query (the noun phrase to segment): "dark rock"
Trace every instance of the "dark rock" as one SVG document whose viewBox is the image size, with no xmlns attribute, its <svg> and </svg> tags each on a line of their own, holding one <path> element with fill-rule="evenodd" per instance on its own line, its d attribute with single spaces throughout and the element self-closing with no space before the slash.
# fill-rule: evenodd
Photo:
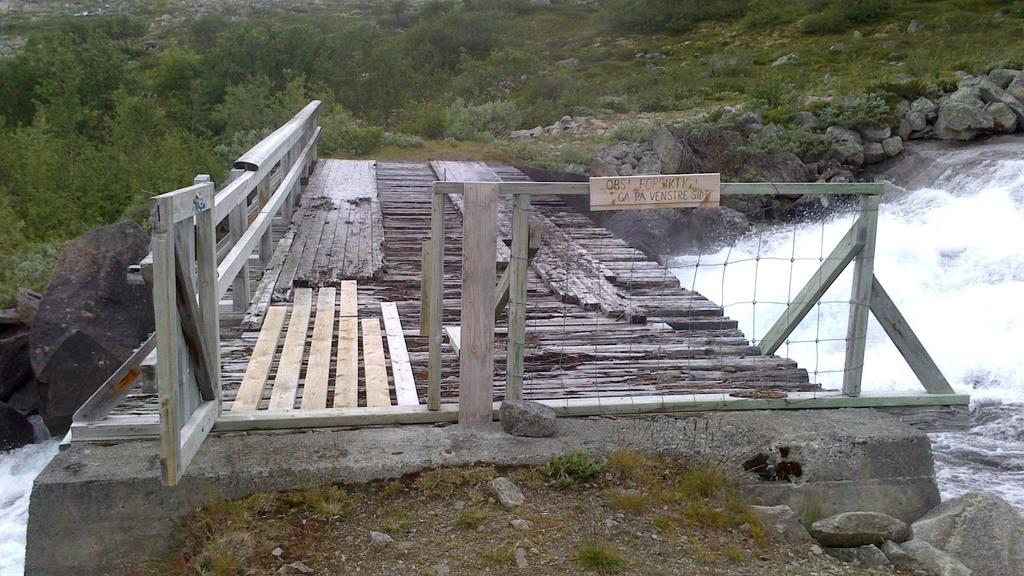
<svg viewBox="0 0 1024 576">
<path fill-rule="evenodd" d="M 841 561 L 852 564 L 864 567 L 875 567 L 887 565 L 889 561 L 885 554 L 879 548 L 874 545 L 868 545 L 864 546 L 851 548 L 825 548 L 825 552 L 829 555 Z"/>
<path fill-rule="evenodd" d="M 33 376 L 32 367 L 29 355 L 29 327 L 23 326 L 6 326 L 0 327 L 0 401 L 7 402 L 14 393 L 31 381 Z"/>
<path fill-rule="evenodd" d="M 502 427 L 506 433 L 516 436 L 537 437 L 546 437 L 554 435 L 556 431 L 556 416 L 554 410 L 547 406 L 536 402 L 520 400 L 506 400 L 501 403 L 500 414 L 500 419 Z"/>
<path fill-rule="evenodd" d="M 6 402 L 21 414 L 27 416 L 38 413 L 40 406 L 40 398 L 38 384 L 36 380 L 31 380 L 13 393 Z"/>
<path fill-rule="evenodd" d="M 32 425 L 21 413 L 6 403 L 0 401 L 0 452 L 16 449 L 33 442 L 35 437 Z"/>
<path fill-rule="evenodd" d="M 954 556 L 978 576 L 992 576 L 1012 574 L 1024 574 L 1024 518 L 1013 506 L 997 495 L 983 492 L 972 492 L 958 498 L 944 502 L 912 524 L 911 535 L 913 539 L 926 542 Z"/>
<path fill-rule="evenodd" d="M 795 115 L 794 122 L 799 125 L 813 131 L 818 131 L 821 127 L 821 122 L 816 115 L 808 111 L 800 111 Z"/>
<path fill-rule="evenodd" d="M 905 538 L 908 526 L 902 521 L 885 514 L 876 512 L 845 512 L 812 523 L 810 530 L 811 535 L 824 546 L 846 548 L 858 547 L 873 544 L 881 545 L 887 540 L 899 542 Z"/>
<path fill-rule="evenodd" d="M 154 328 L 151 291 L 147 286 L 128 285 L 126 274 L 127 267 L 140 261 L 149 252 L 149 238 L 136 223 L 123 222 L 94 230 L 69 243 L 65 248 L 52 279 L 46 290 L 30 334 L 30 351 L 32 366 L 40 383 L 41 413 L 52 434 L 61 434 L 67 430 L 74 412 L 130 355 Z"/>
</svg>

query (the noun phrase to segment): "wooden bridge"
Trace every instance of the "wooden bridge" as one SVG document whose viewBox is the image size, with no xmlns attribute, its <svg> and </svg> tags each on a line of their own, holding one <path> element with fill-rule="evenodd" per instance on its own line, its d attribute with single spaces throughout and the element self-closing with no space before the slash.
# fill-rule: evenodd
<svg viewBox="0 0 1024 576">
<path fill-rule="evenodd" d="M 753 346 L 716 304 L 684 288 L 669 271 L 566 204 L 559 195 L 585 193 L 586 184 L 534 184 L 514 167 L 473 162 L 407 163 L 318 159 L 317 101 L 237 161 L 227 184 L 219 189 L 202 175 L 193 186 L 153 198 L 153 254 L 132 273 L 153 286 L 157 331 L 76 415 L 70 441 L 81 442 L 160 437 L 165 480 L 174 485 L 208 432 L 457 421 L 488 420 L 505 397 L 541 400 L 563 415 L 719 410 L 869 406 L 963 406 L 968 398 L 954 394 L 870 272 L 875 219 L 863 217 L 760 346 Z M 851 306 L 851 342 L 862 342 L 852 359 L 856 380 L 840 391 L 822 391 L 795 362 L 772 354 L 845 267 L 853 261 L 865 306 Z M 863 365 L 863 333 L 869 306 L 905 354 L 929 393 L 892 396 L 860 395 L 859 367 Z M 723 194 L 826 193 L 862 194 L 877 211 L 878 186 L 723 185 Z"/>
</svg>

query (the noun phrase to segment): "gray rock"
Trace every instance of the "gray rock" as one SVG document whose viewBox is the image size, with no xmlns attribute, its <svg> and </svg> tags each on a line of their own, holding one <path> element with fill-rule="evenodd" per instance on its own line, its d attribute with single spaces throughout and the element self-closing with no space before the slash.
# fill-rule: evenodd
<svg viewBox="0 0 1024 576">
<path fill-rule="evenodd" d="M 886 156 L 891 158 L 898 155 L 904 151 L 903 139 L 899 136 L 893 136 L 882 141 L 881 144 Z"/>
<path fill-rule="evenodd" d="M 888 540 L 881 546 L 881 551 L 885 554 L 890 563 L 895 567 L 905 569 L 913 569 L 915 561 L 911 556 L 904 551 L 900 545 Z"/>
<path fill-rule="evenodd" d="M 797 63 L 797 57 L 794 53 L 790 53 L 779 57 L 770 65 L 773 67 L 788 65 L 793 65 Z"/>
<path fill-rule="evenodd" d="M 901 99 L 894 108 L 894 112 L 897 118 L 900 119 L 904 118 L 909 111 L 912 103 L 905 99 Z"/>
<path fill-rule="evenodd" d="M 541 126 L 540 126 L 527 130 L 517 130 L 512 132 L 510 136 L 513 141 L 527 141 L 532 140 L 544 134 L 545 128 Z"/>
<path fill-rule="evenodd" d="M 566 69 L 573 69 L 577 68 L 580 64 L 579 59 L 574 57 L 556 62 L 555 66 Z"/>
<path fill-rule="evenodd" d="M 981 100 L 960 94 L 959 89 L 958 92 L 945 98 L 940 102 L 937 120 L 934 127 L 936 136 L 943 140 L 970 140 L 976 137 L 981 131 L 991 129 L 994 124 L 992 116 L 984 109 L 985 105 Z"/>
<path fill-rule="evenodd" d="M 986 111 L 992 116 L 995 130 L 1000 132 L 1009 133 L 1015 132 L 1018 126 L 1018 118 L 1014 111 L 1006 104 L 1002 102 L 995 102 L 986 106 Z"/>
<path fill-rule="evenodd" d="M 1011 83 L 1021 75 L 1021 71 L 1002 68 L 997 68 L 989 72 L 988 77 L 989 80 L 996 85 L 1005 90 Z"/>
<path fill-rule="evenodd" d="M 522 548 L 517 547 L 514 552 L 514 556 L 517 568 L 521 570 L 525 570 L 529 568 L 529 565 L 527 559 L 526 551 Z"/>
<path fill-rule="evenodd" d="M 280 547 L 276 547 L 271 551 L 271 555 L 275 557 L 276 558 L 280 558 L 284 555 L 284 550 Z"/>
<path fill-rule="evenodd" d="M 279 574 L 310 574 L 314 573 L 314 570 L 301 561 L 296 561 L 283 566 L 276 572 Z"/>
<path fill-rule="evenodd" d="M 850 142 L 858 144 L 863 144 L 863 137 L 857 132 L 853 130 L 839 126 L 829 126 L 826 130 L 826 136 L 833 142 Z"/>
<path fill-rule="evenodd" d="M 907 569 L 925 572 L 931 576 L 973 576 L 973 572 L 956 558 L 922 540 L 915 539 L 903 543 L 900 547 L 910 560 L 902 559 L 905 565 L 901 566 Z M 1011 573 L 1001 573 L 1006 576 Z"/>
<path fill-rule="evenodd" d="M 843 164 L 859 167 L 863 165 L 865 161 L 864 147 L 860 144 L 850 141 L 837 141 L 832 144 L 830 151 L 831 156 Z"/>
<path fill-rule="evenodd" d="M 660 162 L 660 173 L 667 174 L 673 174 L 677 172 L 682 161 L 684 150 L 678 139 L 667 129 L 661 129 L 652 140 L 652 145 L 655 153 Z"/>
<path fill-rule="evenodd" d="M 881 143 L 877 142 L 868 142 L 863 145 L 864 164 L 873 164 L 878 163 L 886 159 L 887 156 Z"/>
<path fill-rule="evenodd" d="M 782 505 L 778 506 L 751 506 L 749 511 L 761 521 L 770 537 L 776 541 L 792 544 L 797 544 L 813 542 L 813 539 L 801 523 L 793 510 L 789 506 Z"/>
<path fill-rule="evenodd" d="M 656 154 L 651 153 L 640 158 L 637 164 L 636 170 L 637 174 L 648 175 L 658 175 L 663 173 L 663 163 Z"/>
<path fill-rule="evenodd" d="M 0 452 L 16 449 L 31 443 L 35 440 L 35 434 L 32 425 L 27 418 L 5 402 L 0 402 Z"/>
<path fill-rule="evenodd" d="M 907 526 L 903 521 L 883 513 L 875 512 L 845 512 L 817 521 L 811 525 L 810 534 L 820 543 L 826 546 L 845 548 L 864 546 L 870 544 L 882 544 L 885 540 L 902 541 L 907 534 Z"/>
<path fill-rule="evenodd" d="M 589 168 L 589 175 L 592 177 L 609 177 L 618 175 L 618 163 L 611 159 L 600 157 L 595 157 L 592 161 Z"/>
<path fill-rule="evenodd" d="M 913 19 L 907 28 L 907 33 L 914 33 L 918 32 L 923 29 L 924 29 L 925 25 Z"/>
<path fill-rule="evenodd" d="M 434 576 L 450 576 L 451 572 L 451 568 L 446 563 L 442 563 L 434 566 L 433 571 Z"/>
<path fill-rule="evenodd" d="M 532 523 L 525 519 L 517 518 L 513 518 L 510 522 L 511 526 L 518 530 L 525 531 L 529 531 L 532 527 Z"/>
<path fill-rule="evenodd" d="M 882 127 L 859 127 L 858 130 L 865 142 L 879 142 L 891 136 L 891 130 L 887 125 Z"/>
<path fill-rule="evenodd" d="M 997 495 L 983 492 L 973 492 L 943 503 L 911 525 L 911 538 L 925 542 L 953 555 L 978 576 L 992 576 L 1014 574 L 1024 574 L 1024 518 L 1014 507 Z"/>
<path fill-rule="evenodd" d="M 852 32 L 852 37 L 858 39 L 863 37 L 863 33 L 859 30 L 856 30 Z"/>
<path fill-rule="evenodd" d="M 825 552 L 829 555 L 843 562 L 864 567 L 875 567 L 887 565 L 890 563 L 886 555 L 876 545 L 868 545 L 864 546 L 851 548 L 826 548 Z"/>
<path fill-rule="evenodd" d="M 1018 122 L 1024 122 L 1024 105 L 1016 98 L 987 78 L 983 77 L 975 77 L 960 82 L 958 92 L 965 90 L 969 90 L 973 94 L 977 94 L 978 98 L 987 104 L 999 102 L 1005 104 L 1014 111 L 1018 118 Z"/>
<path fill-rule="evenodd" d="M 1014 78 L 1006 88 L 1006 92 L 1021 102 L 1024 102 L 1024 73 Z"/>
<path fill-rule="evenodd" d="M 510 480 L 504 477 L 498 477 L 491 481 L 489 485 L 500 503 L 507 509 L 511 509 L 519 506 L 523 504 L 525 499 L 522 493 L 516 485 Z"/>
<path fill-rule="evenodd" d="M 821 121 L 816 115 L 808 111 L 801 111 L 796 113 L 794 120 L 795 123 L 808 129 L 815 131 L 820 130 L 821 126 Z"/>
<path fill-rule="evenodd" d="M 388 534 L 380 532 L 374 531 L 370 531 L 370 542 L 371 546 L 385 546 L 390 544 L 394 542 L 394 539 Z"/>
<path fill-rule="evenodd" d="M 501 403 L 500 414 L 501 424 L 506 433 L 517 436 L 536 437 L 548 437 L 554 435 L 556 431 L 556 416 L 554 410 L 547 406 L 536 402 L 520 400 L 506 400 Z"/>
<path fill-rule="evenodd" d="M 152 293 L 148 286 L 128 285 L 126 271 L 129 265 L 137 264 L 149 251 L 150 237 L 134 222 L 122 222 L 93 230 L 69 243 L 64 250 L 41 303 L 30 333 L 30 354 L 34 372 L 40 383 L 41 414 L 52 434 L 61 434 L 67 430 L 74 412 L 131 354 L 154 329 Z"/>
<path fill-rule="evenodd" d="M 919 97 L 910 104 L 910 111 L 922 114 L 925 118 L 926 122 L 931 122 L 937 117 L 938 109 L 938 104 L 932 100 L 924 97 Z"/>
<path fill-rule="evenodd" d="M 19 288 L 17 292 L 16 303 L 16 309 L 19 320 L 26 325 L 31 325 L 33 322 L 37 313 L 43 296 L 27 288 Z"/>
</svg>

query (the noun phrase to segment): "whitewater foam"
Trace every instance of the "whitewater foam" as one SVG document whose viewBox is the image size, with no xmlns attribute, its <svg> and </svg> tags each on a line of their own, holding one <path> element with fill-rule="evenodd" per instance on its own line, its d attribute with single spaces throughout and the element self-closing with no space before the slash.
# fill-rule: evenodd
<svg viewBox="0 0 1024 576">
<path fill-rule="evenodd" d="M 0 454 L 0 576 L 22 576 L 24 569 L 26 536 L 29 502 L 33 481 L 58 451 L 58 441 L 51 440 L 46 442 L 29 445 L 16 450 Z"/>
</svg>

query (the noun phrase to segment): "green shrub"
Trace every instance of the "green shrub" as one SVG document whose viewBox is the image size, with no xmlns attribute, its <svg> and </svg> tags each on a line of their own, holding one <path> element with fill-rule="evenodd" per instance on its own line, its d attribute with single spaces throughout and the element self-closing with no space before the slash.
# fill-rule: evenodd
<svg viewBox="0 0 1024 576">
<path fill-rule="evenodd" d="M 456 140 L 489 141 L 497 137 L 505 137 L 520 124 L 520 113 L 513 103 L 505 101 L 490 102 L 478 105 L 468 105 L 461 99 L 457 99 L 449 106 L 445 127 L 445 136 Z"/>
<path fill-rule="evenodd" d="M 574 451 L 562 456 L 555 456 L 546 464 L 540 468 L 541 473 L 553 480 L 559 488 L 571 488 L 593 477 L 604 469 L 605 462 L 594 458 L 586 452 L 580 451 Z"/>
<path fill-rule="evenodd" d="M 320 153 L 325 156 L 340 155 L 364 156 L 381 147 L 384 143 L 384 128 L 373 126 L 365 126 L 343 110 L 337 109 L 327 114 L 322 116 L 320 121 L 322 129 L 319 146 Z"/>
<path fill-rule="evenodd" d="M 405 107 L 399 116 L 396 128 L 399 132 L 418 136 L 429 139 L 435 139 L 443 137 L 444 133 L 447 113 L 446 108 L 439 102 L 431 100 L 413 103 Z"/>
<path fill-rule="evenodd" d="M 385 134 L 384 141 L 385 145 L 390 146 L 394 146 L 400 148 L 422 148 L 424 145 L 424 141 L 422 137 L 399 133 L 389 132 Z"/>
<path fill-rule="evenodd" d="M 61 253 L 61 245 L 57 243 L 41 243 L 28 245 L 18 250 L 11 252 L 0 253 L 0 308 L 14 306 L 18 288 L 28 288 L 41 293 L 45 288 L 51 277 Z"/>
<path fill-rule="evenodd" d="M 657 125 L 648 122 L 636 121 L 630 121 L 617 125 L 606 134 L 609 140 L 621 142 L 640 142 L 650 140 L 658 132 L 659 128 Z"/>
<path fill-rule="evenodd" d="M 875 93 L 870 93 L 842 98 L 820 110 L 819 117 L 824 125 L 836 125 L 846 127 L 867 126 L 880 125 L 886 123 L 890 114 L 890 109 L 883 95 Z"/>
<path fill-rule="evenodd" d="M 746 2 L 738 0 L 606 0 L 603 4 L 599 17 L 606 27 L 616 32 L 655 33 L 681 33 L 691 30 L 696 24 L 706 21 L 728 21 L 742 17 L 746 10 Z"/>
<path fill-rule="evenodd" d="M 830 34 L 844 32 L 854 25 L 873 22 L 892 13 L 895 6 L 894 0 L 831 0 L 825 8 L 806 17 L 801 24 L 801 30 L 808 34 Z"/>
<path fill-rule="evenodd" d="M 597 99 L 597 107 L 607 111 L 617 113 L 627 113 L 637 111 L 638 107 L 638 103 L 634 97 L 626 96 L 603 96 Z"/>
<path fill-rule="evenodd" d="M 830 142 L 827 136 L 800 128 L 779 128 L 775 126 L 770 126 L 751 135 L 740 151 L 746 155 L 761 155 L 770 157 L 780 152 L 791 152 L 805 161 L 813 161 L 819 159 L 829 151 Z"/>
</svg>

